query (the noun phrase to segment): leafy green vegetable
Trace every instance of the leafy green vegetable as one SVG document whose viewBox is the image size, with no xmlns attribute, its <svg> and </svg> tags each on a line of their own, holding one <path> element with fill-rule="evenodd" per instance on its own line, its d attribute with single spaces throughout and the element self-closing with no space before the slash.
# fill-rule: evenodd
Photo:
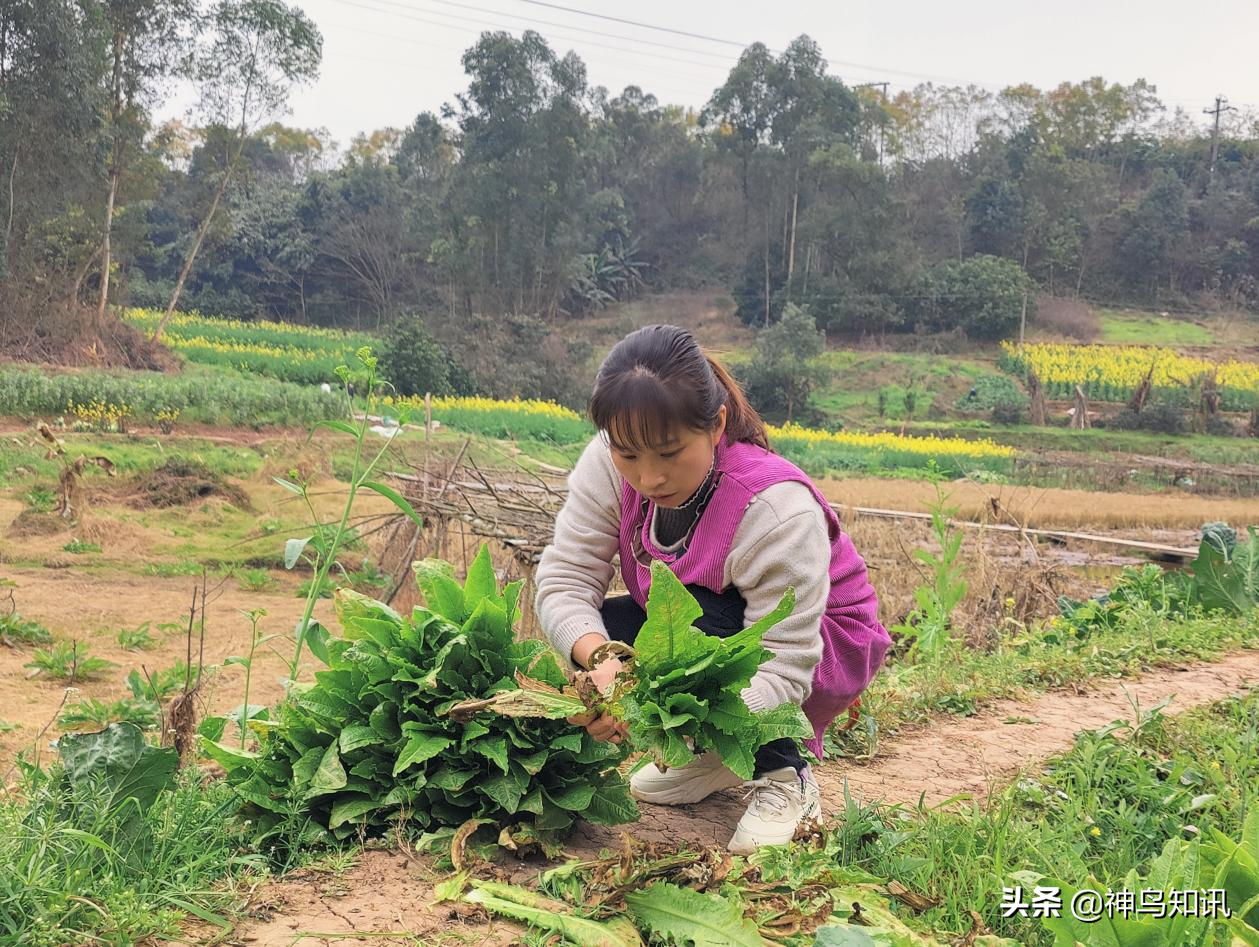
<svg viewBox="0 0 1259 947">
<path fill-rule="evenodd" d="M 1211 536 L 1204 537 L 1197 557 L 1191 565 L 1195 598 L 1205 609 L 1221 609 L 1234 614 L 1243 614 L 1259 605 L 1259 532 L 1253 526 L 1248 529 L 1248 538 L 1243 542 L 1237 541 L 1230 552 L 1225 543 Z"/>
<path fill-rule="evenodd" d="M 559 935 L 569 942 L 587 947 L 641 947 L 643 942 L 633 924 L 623 917 L 601 922 L 568 914 L 566 905 L 541 896 L 532 891 L 508 884 L 473 880 L 473 891 L 465 895 L 465 901 L 483 906 L 487 910 Z"/>
<path fill-rule="evenodd" d="M 102 807 L 106 811 L 122 808 L 130 802 L 141 812 L 147 811 L 160 793 L 172 786 L 178 764 L 178 753 L 173 749 L 161 749 L 148 744 L 139 728 L 130 723 L 114 723 L 97 733 L 68 734 L 61 737 L 58 747 L 68 781 L 74 785 L 90 785 L 94 793 L 106 800 Z"/>
<path fill-rule="evenodd" d="M 654 937 L 665 943 L 697 947 L 762 947 L 763 943 L 756 924 L 744 917 L 742 905 L 719 895 L 705 894 L 662 881 L 626 896 L 626 904 L 640 927 L 650 930 Z"/>
<path fill-rule="evenodd" d="M 1226 929 L 1233 945 L 1259 944 L 1259 810 L 1247 814 L 1239 843 L 1212 827 L 1209 838 L 1201 841 L 1168 840 L 1143 879 L 1132 869 L 1122 883 L 1126 891 L 1154 890 L 1168 894 L 1173 891 L 1224 890 L 1231 916 L 1228 920 L 1174 911 L 1165 917 L 1128 917 L 1103 915 L 1091 924 L 1077 919 L 1067 910 L 1058 918 L 1044 918 L 1042 924 L 1063 943 L 1079 942 L 1119 947 L 1174 947 L 1187 944 L 1214 943 L 1212 931 Z M 1052 879 L 1040 878 L 1035 883 L 1061 887 L 1063 904 L 1067 904 L 1078 889 Z M 1090 877 L 1087 887 L 1106 895 L 1108 887 Z"/>
<path fill-rule="evenodd" d="M 755 751 L 768 742 L 782 738 L 809 739 L 814 730 L 798 705 L 788 704 L 757 713 L 750 712 L 741 695 L 760 665 L 773 654 L 761 645 L 764 634 L 793 611 L 795 590 L 789 589 L 775 609 L 745 629 L 725 639 L 708 635 L 691 624 L 703 614 L 700 605 L 666 564 L 653 561 L 645 621 L 634 643 L 632 669 L 619 677 L 610 695 L 596 694 L 586 678 L 566 690 L 535 686 L 455 708 L 461 719 L 483 709 L 510 716 L 528 715 L 550 719 L 573 716 L 585 710 L 609 713 L 627 722 L 630 746 L 647 754 L 639 766 L 653 758 L 664 766 L 684 766 L 699 752 L 716 751 L 733 772 L 745 779 L 752 779 Z M 454 595 L 435 586 L 432 595 Z"/>
<path fill-rule="evenodd" d="M 691 624 L 703 611 L 673 572 L 662 562 L 653 562 L 646 621 L 635 642 L 635 686 L 618 697 L 612 709 L 628 723 L 631 744 L 668 766 L 684 766 L 696 752 L 715 750 L 733 772 L 749 780 L 753 775 L 755 750 L 766 743 L 779 738 L 807 738 L 814 734 L 798 705 L 785 705 L 753 715 L 740 695 L 762 663 L 773 655 L 761 645 L 763 634 L 793 611 L 795 591 L 789 589 L 775 609 L 755 623 L 727 639 L 707 635 Z"/>
<path fill-rule="evenodd" d="M 334 600 L 343 636 L 327 638 L 318 652 L 328 658 L 312 684 L 293 685 L 285 702 L 266 720 L 251 719 L 249 726 L 261 734 L 256 752 L 208 739 L 219 728 L 208 725 L 200 745 L 228 772 L 228 780 L 247 805 L 261 832 L 276 840 L 294 837 L 344 839 L 362 830 L 377 831 L 402 817 L 414 829 L 428 831 L 481 819 L 500 824 L 530 824 L 539 838 L 556 838 L 580 816 L 590 821 L 613 823 L 637 819 L 637 809 L 616 769 L 624 752 L 558 720 L 500 716 L 478 718 L 463 726 L 450 715 L 453 707 L 499 694 L 523 693 L 521 685 L 558 694 L 567 677 L 541 642 L 513 640 L 521 582 L 511 583 L 500 593 L 486 547 L 481 548 L 462 587 L 452 578 L 450 565 L 434 561 L 418 563 L 415 571 L 428 606 L 403 617 L 384 604 L 342 588 Z"/>
</svg>

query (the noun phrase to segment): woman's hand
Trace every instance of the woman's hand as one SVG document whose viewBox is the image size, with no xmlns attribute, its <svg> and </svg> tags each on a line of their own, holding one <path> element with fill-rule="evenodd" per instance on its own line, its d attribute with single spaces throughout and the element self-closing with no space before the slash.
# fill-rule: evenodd
<svg viewBox="0 0 1259 947">
<path fill-rule="evenodd" d="M 584 727 L 597 740 L 620 744 L 627 735 L 627 728 L 623 722 L 607 714 L 596 714 L 593 710 L 586 713 L 567 718 L 569 723 Z M 600 693 L 605 694 L 610 692 L 617 674 L 624 668 L 621 661 L 615 657 L 608 657 L 586 673 Z"/>
</svg>

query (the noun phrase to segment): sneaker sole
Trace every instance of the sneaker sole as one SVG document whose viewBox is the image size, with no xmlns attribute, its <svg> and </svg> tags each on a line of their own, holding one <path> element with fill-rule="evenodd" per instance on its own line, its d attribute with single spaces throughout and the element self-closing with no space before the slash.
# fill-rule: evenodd
<svg viewBox="0 0 1259 947">
<path fill-rule="evenodd" d="M 727 789 L 736 788 L 744 782 L 731 782 L 727 780 L 710 786 L 700 795 L 687 794 L 684 798 L 679 798 L 676 790 L 667 790 L 655 792 L 637 790 L 631 783 L 630 790 L 631 796 L 637 800 L 660 805 L 685 805 L 699 803 L 715 793 Z"/>
</svg>

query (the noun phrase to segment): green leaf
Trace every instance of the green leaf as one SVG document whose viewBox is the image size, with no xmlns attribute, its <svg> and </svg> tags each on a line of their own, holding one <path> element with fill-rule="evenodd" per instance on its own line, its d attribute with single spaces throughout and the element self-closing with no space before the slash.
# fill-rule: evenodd
<svg viewBox="0 0 1259 947">
<path fill-rule="evenodd" d="M 273 481 L 283 488 L 290 492 L 300 496 L 304 492 L 300 486 L 289 481 L 278 477 L 272 476 Z"/>
<path fill-rule="evenodd" d="M 424 524 L 422 519 L 412 506 L 402 495 L 392 488 L 380 483 L 372 481 L 364 481 L 360 486 L 369 489 L 390 500 L 395 506 L 412 520 L 417 526 L 422 527 Z"/>
<path fill-rule="evenodd" d="M 130 799 L 134 799 L 141 811 L 147 811 L 160 793 L 172 785 L 178 764 L 178 755 L 174 749 L 160 749 L 147 744 L 140 729 L 130 722 L 112 723 L 101 732 L 63 735 L 57 746 L 70 782 L 77 785 L 92 785 L 97 793 L 108 793 L 104 801 L 104 811 L 112 811 Z"/>
<path fill-rule="evenodd" d="M 514 768 L 507 772 L 483 781 L 478 787 L 486 795 L 493 800 L 508 813 L 515 813 L 528 785 L 528 779 Z"/>
<path fill-rule="evenodd" d="M 370 726 L 359 724 L 344 728 L 341 732 L 338 740 L 341 753 L 349 753 L 366 746 L 378 745 L 384 742 L 381 736 Z"/>
<path fill-rule="evenodd" d="M 294 789 L 303 792 L 307 790 L 317 771 L 326 751 L 325 747 L 314 747 L 304 752 L 301 756 L 293 765 L 292 769 Z"/>
<path fill-rule="evenodd" d="M 508 771 L 508 753 L 505 739 L 501 738 L 481 740 L 473 744 L 471 749 L 493 761 L 504 773 Z"/>
<path fill-rule="evenodd" d="M 203 718 L 197 729 L 198 736 L 212 742 L 220 741 L 226 728 L 227 720 L 222 716 L 208 716 Z"/>
<path fill-rule="evenodd" d="M 342 797 L 332 806 L 329 817 L 328 828 L 332 830 L 350 821 L 362 821 L 361 816 L 381 808 L 382 804 L 368 797 Z"/>
<path fill-rule="evenodd" d="M 345 421 L 336 419 L 325 419 L 314 424 L 311 429 L 311 435 L 315 431 L 322 427 L 349 435 L 351 437 L 357 439 L 359 432 L 355 427 Z"/>
<path fill-rule="evenodd" d="M 760 746 L 779 739 L 809 740 L 815 736 L 814 728 L 799 705 L 792 703 L 786 703 L 774 708 L 754 714 L 753 718 L 760 731 Z"/>
<path fill-rule="evenodd" d="M 410 738 L 394 764 L 392 775 L 395 777 L 413 765 L 424 762 L 436 756 L 456 741 L 451 738 L 433 733 L 421 731 L 410 731 Z M 404 731 L 411 725 L 404 725 Z"/>
<path fill-rule="evenodd" d="M 640 927 L 648 929 L 654 937 L 667 942 L 702 947 L 764 947 L 755 923 L 745 918 L 741 906 L 736 902 L 716 895 L 704 894 L 665 882 L 660 882 L 626 895 L 626 904 Z"/>
<path fill-rule="evenodd" d="M 347 776 L 340 760 L 337 745 L 335 741 L 327 747 L 312 778 L 308 792 L 308 798 L 336 791 L 345 787 L 347 783 Z"/>
<path fill-rule="evenodd" d="M 198 744 L 202 754 L 218 763 L 230 774 L 243 767 L 249 768 L 258 758 L 256 753 L 220 743 L 201 735 Z"/>
<path fill-rule="evenodd" d="M 469 568 L 463 590 L 465 614 L 471 615 L 483 601 L 492 601 L 498 598 L 497 580 L 487 544 L 483 543 Z"/>
<path fill-rule="evenodd" d="M 1233 614 L 1244 614 L 1259 605 L 1259 533 L 1251 526 L 1247 541 L 1237 543 L 1231 557 L 1227 557 L 1214 543 L 1205 540 L 1200 544 L 1199 555 L 1190 566 L 1194 577 L 1194 591 L 1196 599 L 1207 609 L 1221 609 Z"/>
<path fill-rule="evenodd" d="M 735 635 L 725 639 L 726 648 L 732 650 L 747 647 L 758 648 L 765 633 L 784 619 L 791 615 L 795 606 L 795 588 L 789 587 L 775 607 L 767 614 Z"/>
<path fill-rule="evenodd" d="M 602 922 L 576 917 L 563 911 L 564 905 L 541 898 L 532 892 L 507 885 L 474 881 L 475 888 L 466 895 L 464 900 L 481 905 L 486 910 L 562 936 L 568 942 L 586 947 L 641 947 L 642 942 L 632 925 L 623 918 Z"/>
<path fill-rule="evenodd" d="M 552 791 L 546 791 L 551 800 L 557 805 L 567 810 L 580 813 L 589 807 L 595 791 L 595 787 L 587 783 L 576 783 L 568 787 Z"/>
<path fill-rule="evenodd" d="M 666 662 L 685 661 L 682 655 L 687 653 L 685 635 L 688 640 L 693 636 L 688 634 L 693 622 L 703 615 L 703 609 L 671 570 L 664 563 L 654 560 L 651 566 L 651 583 L 648 597 L 647 618 L 634 643 L 637 663 L 646 676 L 653 676 Z"/>
<path fill-rule="evenodd" d="M 305 548 L 313 537 L 309 536 L 302 538 L 295 538 L 287 540 L 284 545 L 284 568 L 292 570 L 300 558 Z"/>
<path fill-rule="evenodd" d="M 601 785 L 597 786 L 586 809 L 581 815 L 588 822 L 606 825 L 614 825 L 637 821 L 640 817 L 636 802 L 630 794 L 629 787 L 614 771 Z"/>
<path fill-rule="evenodd" d="M 745 780 L 752 780 L 755 767 L 754 749 L 749 747 L 749 743 L 742 739 L 737 735 L 728 734 L 722 731 L 712 730 L 707 734 L 711 739 L 713 748 L 718 752 L 726 766 L 738 776 Z"/>
<path fill-rule="evenodd" d="M 432 611 L 451 622 L 461 626 L 469 613 L 465 609 L 463 588 L 451 577 L 449 565 L 437 560 L 427 559 L 413 563 L 413 570 L 427 607 Z"/>
</svg>

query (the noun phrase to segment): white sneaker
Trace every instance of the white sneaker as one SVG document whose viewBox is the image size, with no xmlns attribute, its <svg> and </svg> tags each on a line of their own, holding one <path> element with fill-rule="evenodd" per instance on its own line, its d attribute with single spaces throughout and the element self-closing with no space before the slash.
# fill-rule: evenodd
<svg viewBox="0 0 1259 947">
<path fill-rule="evenodd" d="M 743 785 L 745 781 L 723 765 L 719 755 L 713 752 L 705 752 L 695 757 L 693 761 L 682 767 L 671 767 L 662 773 L 654 763 L 650 763 L 632 775 L 630 781 L 631 795 L 638 800 L 664 805 L 679 805 L 699 802 L 715 792 Z"/>
<path fill-rule="evenodd" d="M 820 792 L 812 772 L 807 767 L 801 775 L 794 768 L 786 767 L 765 774 L 761 777 L 746 784 L 751 789 L 751 799 L 727 847 L 730 852 L 737 854 L 751 854 L 758 846 L 784 844 L 792 840 L 801 822 L 821 818 Z"/>
</svg>

